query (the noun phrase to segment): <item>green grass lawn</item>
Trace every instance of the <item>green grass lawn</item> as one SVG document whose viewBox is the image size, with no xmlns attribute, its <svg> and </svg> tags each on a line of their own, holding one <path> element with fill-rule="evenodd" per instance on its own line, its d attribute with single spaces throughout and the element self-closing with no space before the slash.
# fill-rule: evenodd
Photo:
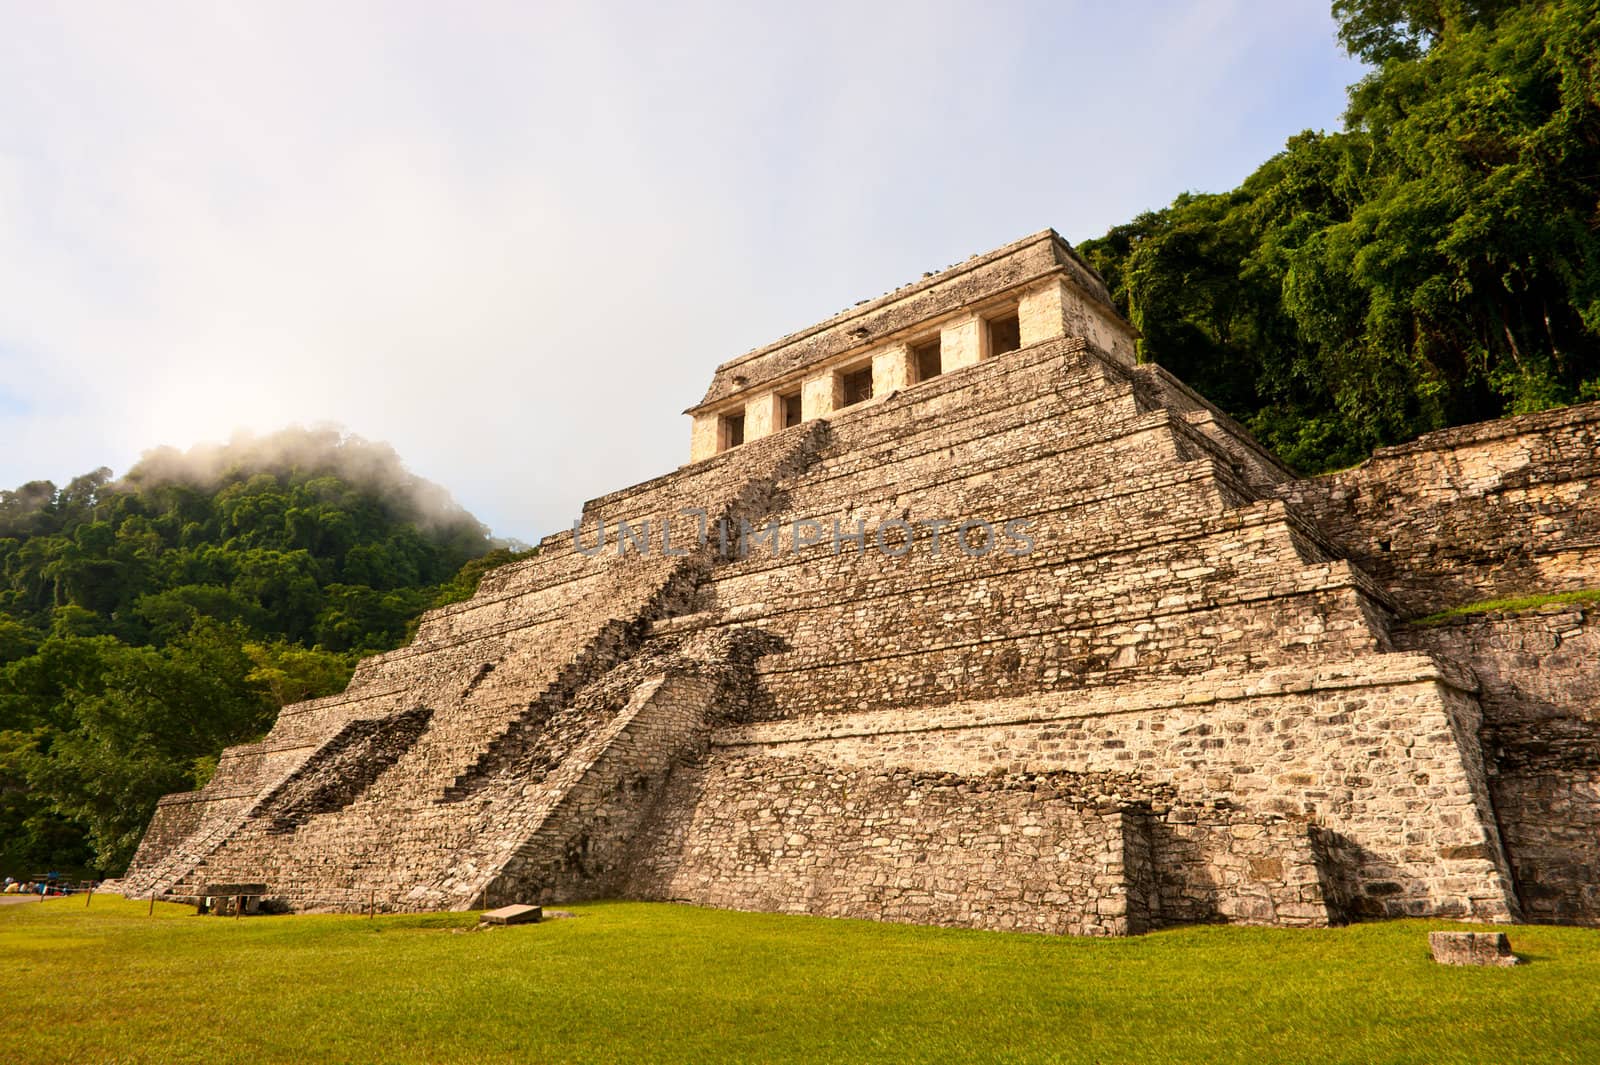
<svg viewBox="0 0 1600 1065">
<path fill-rule="evenodd" d="M 1430 962 L 1424 933 L 1447 923 L 1409 921 L 1316 931 L 1197 926 L 1115 941 L 938 929 L 628 903 L 577 905 L 575 919 L 478 933 L 471 915 L 196 918 L 189 909 L 99 896 L 0 908 L 0 1063 L 333 1061 L 498 1062 L 790 1061 L 1061 1062 L 1600 1062 L 1600 929 L 1512 927 L 1513 946 L 1531 963 L 1512 969 L 1446 969 Z"/>
</svg>

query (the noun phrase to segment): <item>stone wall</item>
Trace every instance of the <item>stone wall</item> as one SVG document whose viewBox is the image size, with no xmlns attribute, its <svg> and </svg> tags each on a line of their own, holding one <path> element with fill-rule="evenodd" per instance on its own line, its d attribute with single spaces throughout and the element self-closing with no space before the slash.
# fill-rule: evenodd
<svg viewBox="0 0 1600 1065">
<path fill-rule="evenodd" d="M 1464 683 L 1426 657 L 1392 655 L 1309 670 L 1278 669 L 1225 685 L 1202 679 L 1176 684 L 1126 685 L 1100 692 L 1063 693 L 925 709 L 836 714 L 723 728 L 712 735 L 712 753 L 808 759 L 856 767 L 891 766 L 964 775 L 1061 771 L 1134 773 L 1150 786 L 1170 787 L 1177 798 L 1193 804 L 1226 800 L 1242 822 L 1261 824 L 1274 815 L 1310 823 L 1332 838 L 1342 859 L 1341 907 L 1356 916 L 1449 915 L 1501 921 L 1515 915 L 1515 906 L 1477 742 L 1476 703 L 1457 686 Z M 1307 920 L 1321 899 L 1293 899 L 1307 907 L 1284 915 Z"/>
<path fill-rule="evenodd" d="M 158 801 L 154 814 L 146 829 L 132 862 L 135 867 L 150 868 L 171 852 L 200 828 L 208 803 L 195 791 L 167 795 Z"/>
<path fill-rule="evenodd" d="M 1469 615 L 1397 632 L 1397 642 L 1471 664 L 1481 685 L 1484 748 L 1489 758 L 1491 793 L 1527 919 L 1600 924 L 1600 607 L 1553 604 L 1520 612 L 1493 612 Z"/>
<path fill-rule="evenodd" d="M 420 707 L 378 720 L 359 719 L 348 723 L 322 749 L 314 773 L 309 764 L 269 793 L 254 812 L 256 816 L 270 821 L 268 832 L 281 833 L 290 832 L 317 814 L 341 809 L 355 800 L 385 771 L 410 749 L 427 727 L 433 713 L 426 708 Z"/>
<path fill-rule="evenodd" d="M 732 757 L 678 770 L 664 816 L 655 827 L 628 893 L 637 897 L 685 901 L 709 906 L 968 927 L 1093 935 L 1138 933 L 1149 925 L 1149 858 L 1134 872 L 1124 866 L 1125 834 L 1143 835 L 1138 811 L 1112 806 L 1097 808 L 1078 782 L 1065 775 L 1054 778 L 967 777 L 890 769 L 838 766 L 805 758 Z M 1135 900 L 1130 914 L 1130 878 Z"/>
<path fill-rule="evenodd" d="M 626 889 L 631 896 L 722 907 L 998 929 L 1093 935 L 1133 933 L 1168 924 L 1213 921 L 1290 925 L 1326 925 L 1332 915 L 1324 891 L 1324 874 L 1305 822 L 1271 816 L 1251 822 L 1218 803 L 1186 804 L 1130 773 L 995 772 L 978 775 L 833 763 L 806 756 L 765 757 L 740 752 L 679 770 L 647 835 L 643 857 Z"/>
<path fill-rule="evenodd" d="M 1145 828 L 1154 875 L 1151 898 L 1154 925 L 1219 922 L 1297 927 L 1317 927 L 1347 921 L 1355 912 L 1341 877 L 1344 873 L 1318 845 L 1320 837 L 1308 820 L 1238 809 L 1226 801 L 1181 804 L 1149 814 Z"/>
<path fill-rule="evenodd" d="M 1600 579 L 1600 402 L 1435 432 L 1405 445 L 1382 449 L 1356 469 L 1284 484 L 1277 492 L 1315 522 L 1337 549 L 1382 584 L 1408 617 L 1459 605 L 1502 597 L 1594 587 Z"/>
</svg>

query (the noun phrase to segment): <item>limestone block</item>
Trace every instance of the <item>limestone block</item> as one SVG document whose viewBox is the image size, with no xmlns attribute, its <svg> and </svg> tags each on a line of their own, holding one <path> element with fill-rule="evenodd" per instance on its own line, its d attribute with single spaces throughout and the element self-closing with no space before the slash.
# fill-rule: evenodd
<svg viewBox="0 0 1600 1065">
<path fill-rule="evenodd" d="M 826 417 L 839 408 L 841 399 L 839 378 L 831 371 L 805 381 L 802 388 L 802 416 L 805 421 Z"/>
<path fill-rule="evenodd" d="M 782 411 L 779 396 L 774 392 L 765 392 L 747 401 L 745 412 L 745 439 L 750 440 L 768 436 L 781 428 Z"/>
<path fill-rule="evenodd" d="M 874 398 L 882 397 L 906 387 L 914 381 L 914 368 L 911 364 L 910 348 L 904 344 L 896 344 L 874 354 L 872 364 Z"/>
<path fill-rule="evenodd" d="M 1484 933 L 1462 932 L 1431 932 L 1429 936 L 1429 945 L 1434 960 L 1440 964 L 1490 966 L 1515 966 L 1521 961 L 1512 953 L 1508 938 L 1504 932 Z"/>
<path fill-rule="evenodd" d="M 945 325 L 941 331 L 942 366 L 945 373 L 978 363 L 985 357 L 983 349 L 986 335 L 982 320 L 977 315 L 972 315 Z"/>
<path fill-rule="evenodd" d="M 1062 285 L 1053 278 L 1024 294 L 1020 301 L 1018 313 L 1021 345 L 1025 347 L 1064 336 L 1064 318 L 1062 310 Z"/>
<path fill-rule="evenodd" d="M 692 423 L 690 462 L 697 462 L 715 455 L 718 451 L 719 437 L 719 416 L 715 414 L 701 414 L 695 416 Z"/>
<path fill-rule="evenodd" d="M 543 917 L 542 907 L 533 905 L 508 905 L 483 912 L 480 917 L 480 924 L 507 926 L 534 923 L 538 923 Z"/>
<path fill-rule="evenodd" d="M 259 895 L 267 893 L 268 887 L 265 883 L 213 883 L 204 885 L 201 889 L 201 895 L 212 896 Z"/>
</svg>

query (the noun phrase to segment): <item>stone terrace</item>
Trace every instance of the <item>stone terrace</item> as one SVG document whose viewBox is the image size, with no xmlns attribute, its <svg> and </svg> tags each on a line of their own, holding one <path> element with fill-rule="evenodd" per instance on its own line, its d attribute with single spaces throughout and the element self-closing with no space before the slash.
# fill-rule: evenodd
<svg viewBox="0 0 1600 1065">
<path fill-rule="evenodd" d="M 122 889 L 191 895 L 206 880 L 268 881 L 275 904 L 298 909 L 435 909 L 623 895 L 712 905 L 1085 934 L 1122 934 L 1197 919 L 1307 925 L 1393 914 L 1600 921 L 1594 848 L 1549 819 L 1553 802 L 1578 826 L 1600 824 L 1596 656 L 1556 651 L 1589 646 L 1589 613 L 1541 627 L 1522 617 L 1426 630 L 1401 619 L 1486 594 L 1583 588 L 1596 560 L 1595 432 L 1600 404 L 1435 435 L 1342 474 L 1299 481 L 1224 414 L 1158 367 L 1134 364 L 1135 333 L 1112 309 L 1103 283 L 1048 230 L 895 291 L 720 367 L 693 417 L 689 466 L 586 505 L 581 533 L 547 537 L 537 558 L 490 573 L 472 601 L 428 614 L 411 646 L 364 661 L 344 695 L 286 708 L 263 742 L 227 751 L 206 790 L 164 800 Z M 705 515 L 712 535 L 681 538 L 686 509 Z M 621 551 L 617 525 L 642 535 L 650 549 Z M 1540 688 L 1526 677 L 1558 662 L 1560 682 Z M 662 522 L 672 519 L 681 554 L 663 552 Z"/>
</svg>

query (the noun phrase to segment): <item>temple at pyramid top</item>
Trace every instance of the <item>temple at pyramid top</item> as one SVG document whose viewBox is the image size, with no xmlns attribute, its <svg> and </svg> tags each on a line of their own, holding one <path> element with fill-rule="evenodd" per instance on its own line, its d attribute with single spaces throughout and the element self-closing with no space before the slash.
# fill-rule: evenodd
<svg viewBox="0 0 1600 1065">
<path fill-rule="evenodd" d="M 1047 229 L 917 281 L 720 365 L 703 400 L 685 412 L 693 417 L 690 458 L 692 462 L 850 406 L 871 401 L 953 371 L 1011 351 L 1062 336 L 1082 336 L 1130 366 L 1135 360 L 1136 331 L 1114 308 L 1104 281 L 1053 229 Z"/>
</svg>

